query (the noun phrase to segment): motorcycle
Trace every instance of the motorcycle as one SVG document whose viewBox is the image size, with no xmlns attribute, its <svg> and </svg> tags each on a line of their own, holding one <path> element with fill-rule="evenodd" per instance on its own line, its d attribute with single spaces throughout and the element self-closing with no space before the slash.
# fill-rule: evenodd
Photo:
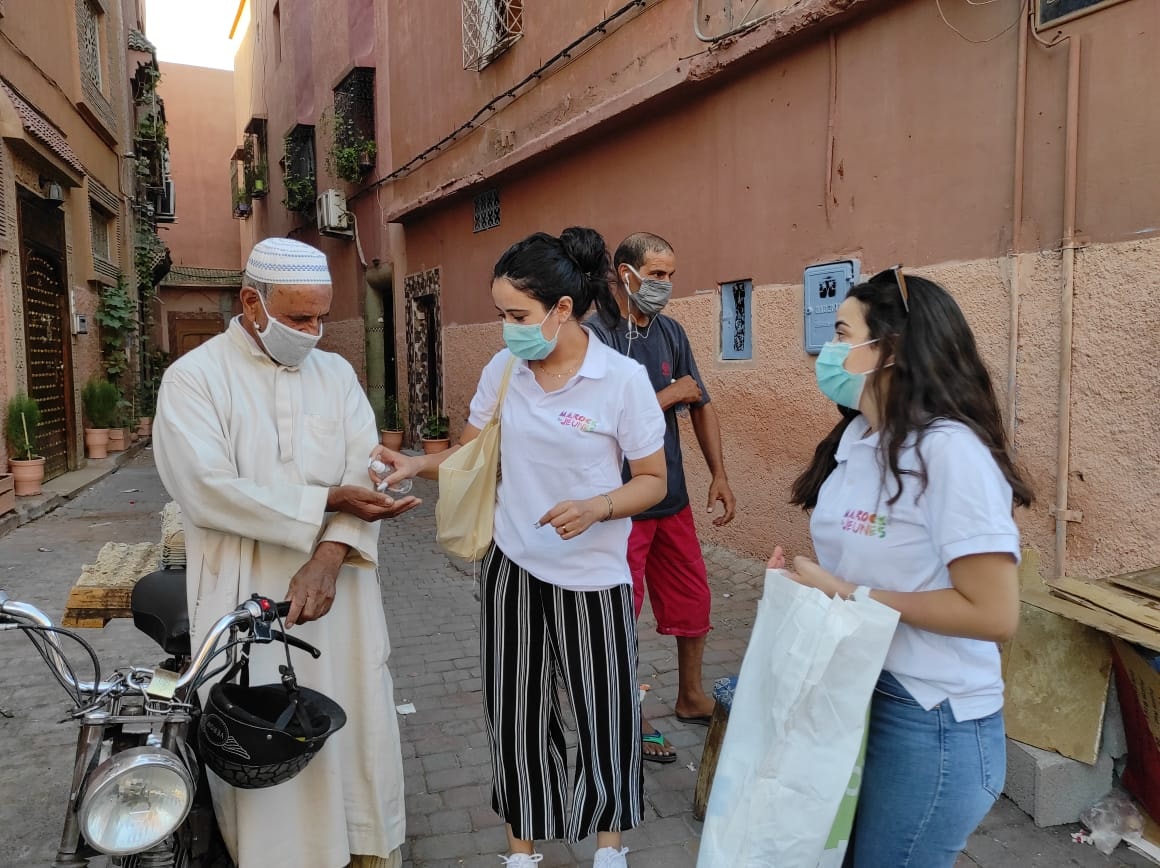
<svg viewBox="0 0 1160 868">
<path fill-rule="evenodd" d="M 287 667 L 281 667 L 284 684 L 294 685 L 288 650 L 291 645 L 319 658 L 321 651 L 273 626 L 288 614 L 289 604 L 254 595 L 215 623 L 196 652 L 191 653 L 184 570 L 171 568 L 146 575 L 134 587 L 131 606 L 134 624 L 171 656 L 154 667 L 121 667 L 102 680 L 98 656 L 79 634 L 57 626 L 36 606 L 13 600 L 0 589 L 0 630 L 21 630 L 32 642 L 75 706 L 68 716 L 79 722 L 76 752 L 61 840 L 52 868 L 86 868 L 93 857 L 108 855 L 111 868 L 234 868 L 217 829 L 207 779 L 204 746 L 197 737 L 201 708 L 196 690 L 225 671 L 225 681 L 248 664 L 250 645 L 280 642 L 286 647 Z M 93 681 L 81 681 L 65 653 L 61 638 L 73 640 L 85 651 L 93 668 Z"/>
</svg>

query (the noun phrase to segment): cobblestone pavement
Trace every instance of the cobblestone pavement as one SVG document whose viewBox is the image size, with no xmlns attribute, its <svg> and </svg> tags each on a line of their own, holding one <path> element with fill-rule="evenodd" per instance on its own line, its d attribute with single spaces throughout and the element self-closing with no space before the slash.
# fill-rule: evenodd
<svg viewBox="0 0 1160 868">
<path fill-rule="evenodd" d="M 391 631 L 397 704 L 412 703 L 416 712 L 401 716 L 408 813 L 408 868 L 494 868 L 507 845 L 502 825 L 490 809 L 490 770 L 481 710 L 476 603 L 470 574 L 451 564 L 433 543 L 434 484 L 418 481 L 415 489 L 426 503 L 399 521 L 384 523 L 380 546 L 384 603 Z M 54 852 L 75 737 L 71 724 L 57 724 L 66 705 L 62 692 L 47 679 L 42 662 L 20 635 L 1 633 L 0 648 L 0 742 L 5 748 L 0 770 L 0 868 L 49 865 Z M 128 465 L 47 516 L 0 539 L 0 589 L 40 606 L 58 620 L 71 584 L 106 540 L 137 542 L 158 539 L 165 495 L 146 451 Z M 692 819 L 691 804 L 705 728 L 678 723 L 673 712 L 677 680 L 675 643 L 657 635 L 647 606 L 641 621 L 641 681 L 652 685 L 644 709 L 680 752 L 678 762 L 665 766 L 645 763 L 646 822 L 624 836 L 633 868 L 694 866 L 701 825 Z M 1039 830 L 1012 803 L 1001 800 L 974 837 L 959 866 L 1039 868 L 1152 864 L 1121 849 L 1111 859 L 1069 840 L 1068 829 Z M 706 545 L 714 596 L 714 625 L 705 658 L 705 681 L 738 672 L 760 593 L 761 563 Z M 113 622 L 102 631 L 82 631 L 100 652 L 104 666 L 152 661 L 159 656 L 150 643 L 127 622 Z M 590 864 L 594 844 L 590 841 L 570 846 L 555 842 L 540 845 L 544 868 Z"/>
</svg>

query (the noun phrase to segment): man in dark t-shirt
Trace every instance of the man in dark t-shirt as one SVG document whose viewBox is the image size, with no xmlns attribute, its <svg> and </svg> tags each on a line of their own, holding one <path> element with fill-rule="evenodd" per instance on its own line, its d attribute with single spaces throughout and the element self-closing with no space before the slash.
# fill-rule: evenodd
<svg viewBox="0 0 1160 868">
<path fill-rule="evenodd" d="M 687 411 L 712 476 L 708 499 L 710 513 L 720 500 L 725 510 L 712 521 L 720 527 L 734 518 L 735 499 L 725 474 L 718 417 L 699 375 L 687 336 L 680 323 L 660 313 L 670 296 L 676 264 L 675 252 L 667 241 L 649 233 L 635 233 L 624 240 L 614 253 L 620 319 L 614 327 L 595 315 L 586 323 L 602 341 L 642 364 L 647 371 L 666 418 L 665 450 L 668 490 L 664 501 L 634 518 L 628 549 L 636 612 L 639 617 L 647 587 L 659 633 L 677 636 L 679 685 L 675 709 L 678 720 L 707 726 L 714 702 L 702 687 L 702 660 L 708 631 L 711 600 L 706 570 L 692 514 L 683 467 L 678 414 Z M 643 758 L 655 762 L 672 762 L 677 755 L 650 722 L 642 717 Z"/>
</svg>

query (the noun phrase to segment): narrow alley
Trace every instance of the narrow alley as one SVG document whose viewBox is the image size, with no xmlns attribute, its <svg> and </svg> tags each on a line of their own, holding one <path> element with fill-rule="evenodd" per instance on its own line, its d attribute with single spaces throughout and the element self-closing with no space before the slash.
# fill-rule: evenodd
<svg viewBox="0 0 1160 868">
<path fill-rule="evenodd" d="M 418 480 L 416 487 L 425 504 L 397 522 L 384 524 L 380 544 L 383 597 L 392 639 L 397 706 L 414 705 L 414 713 L 400 715 L 406 778 L 409 868 L 492 868 L 506 844 L 502 826 L 490 807 L 488 755 L 480 705 L 476 606 L 470 577 L 454 567 L 433 543 L 434 484 Z M 0 740 L 6 748 L 0 770 L 0 867 L 48 866 L 57 843 L 75 736 L 72 724 L 60 722 L 67 702 L 30 645 L 14 632 L 0 633 Z M 159 535 L 161 509 L 167 499 L 147 450 L 49 515 L 0 538 L 0 586 L 13 597 L 41 607 L 57 622 L 73 581 L 106 541 L 151 542 Z M 645 766 L 646 823 L 624 836 L 635 868 L 687 868 L 695 863 L 701 824 L 692 819 L 692 801 L 705 729 L 678 723 L 671 708 L 677 677 L 673 643 L 656 635 L 647 607 L 641 621 L 641 681 L 652 685 L 644 709 L 681 753 L 676 764 Z M 1040 830 L 1010 802 L 1003 798 L 973 838 L 960 866 L 1047 868 L 1151 864 L 1121 847 L 1110 859 L 1069 839 L 1070 827 Z M 738 672 L 758 594 L 761 565 L 714 547 L 705 547 L 715 598 L 715 625 L 705 662 L 706 680 Z M 104 667 L 154 664 L 159 652 L 127 621 L 112 621 L 105 629 L 79 631 L 96 648 Z M 568 847 L 554 842 L 541 847 L 544 868 L 580 865 L 593 854 L 592 841 Z"/>
</svg>

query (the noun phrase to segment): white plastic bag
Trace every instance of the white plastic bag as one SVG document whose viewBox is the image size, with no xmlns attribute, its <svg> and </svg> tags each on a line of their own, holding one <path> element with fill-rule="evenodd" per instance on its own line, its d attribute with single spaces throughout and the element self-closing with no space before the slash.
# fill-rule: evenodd
<svg viewBox="0 0 1160 868">
<path fill-rule="evenodd" d="M 830 598 L 820 591 L 800 585 L 778 570 L 768 570 L 750 642 L 744 659 L 714 780 L 699 851 L 698 868 L 817 868 L 821 863 L 840 864 L 848 831 L 826 849 L 843 799 L 859 779 L 854 773 L 864 741 L 868 705 L 898 621 L 898 612 L 872 600 L 854 601 Z"/>
</svg>

